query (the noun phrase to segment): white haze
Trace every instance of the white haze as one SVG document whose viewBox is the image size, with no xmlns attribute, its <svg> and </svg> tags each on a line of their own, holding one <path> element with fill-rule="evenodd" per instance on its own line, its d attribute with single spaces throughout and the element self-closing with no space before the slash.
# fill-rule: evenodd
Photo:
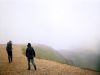
<svg viewBox="0 0 100 75">
<path fill-rule="evenodd" d="M 81 48 L 79 47 L 86 48 L 97 48 L 100 37 L 100 0 L 0 0 L 0 43 L 5 43 L 10 40 L 12 40 L 14 44 L 15 43 L 29 43 L 27 42 L 45 44 L 50 46 L 56 49 L 64 49 Z"/>
</svg>

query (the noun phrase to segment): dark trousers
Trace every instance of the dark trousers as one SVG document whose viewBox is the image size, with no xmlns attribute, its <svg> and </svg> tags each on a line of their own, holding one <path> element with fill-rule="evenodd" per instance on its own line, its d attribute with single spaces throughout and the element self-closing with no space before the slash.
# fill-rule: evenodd
<svg viewBox="0 0 100 75">
<path fill-rule="evenodd" d="M 32 69 L 31 68 L 30 63 L 31 62 L 34 67 L 35 71 L 36 70 L 36 66 L 34 62 L 34 58 L 31 59 L 27 58 L 28 62 L 28 70 Z"/>
<path fill-rule="evenodd" d="M 10 64 L 12 61 L 12 51 L 7 51 L 8 56 L 8 60 Z"/>
</svg>

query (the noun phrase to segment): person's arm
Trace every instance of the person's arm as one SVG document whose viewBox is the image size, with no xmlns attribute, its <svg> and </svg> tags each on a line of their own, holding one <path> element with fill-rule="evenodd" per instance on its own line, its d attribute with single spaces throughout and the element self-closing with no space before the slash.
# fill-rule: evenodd
<svg viewBox="0 0 100 75">
<path fill-rule="evenodd" d="M 8 49 L 8 44 L 7 42 L 6 49 L 7 51 Z"/>
<path fill-rule="evenodd" d="M 11 51 L 13 49 L 12 46 L 12 42 L 11 45 Z"/>
<path fill-rule="evenodd" d="M 34 58 L 36 55 L 34 48 L 33 47 L 33 52 Z"/>
</svg>

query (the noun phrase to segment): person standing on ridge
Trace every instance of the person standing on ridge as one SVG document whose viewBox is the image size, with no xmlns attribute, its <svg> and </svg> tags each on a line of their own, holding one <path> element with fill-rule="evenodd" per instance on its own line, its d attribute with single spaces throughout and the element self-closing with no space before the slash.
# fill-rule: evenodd
<svg viewBox="0 0 100 75">
<path fill-rule="evenodd" d="M 6 49 L 8 56 L 8 60 L 10 64 L 12 61 L 12 41 L 9 41 L 7 44 Z"/>
<path fill-rule="evenodd" d="M 28 70 L 32 69 L 31 68 L 30 64 L 30 60 L 32 64 L 33 65 L 35 70 L 36 70 L 36 66 L 34 62 L 34 58 L 36 55 L 34 50 L 32 46 L 31 48 L 31 43 L 28 43 L 26 51 L 26 55 L 28 62 Z"/>
</svg>

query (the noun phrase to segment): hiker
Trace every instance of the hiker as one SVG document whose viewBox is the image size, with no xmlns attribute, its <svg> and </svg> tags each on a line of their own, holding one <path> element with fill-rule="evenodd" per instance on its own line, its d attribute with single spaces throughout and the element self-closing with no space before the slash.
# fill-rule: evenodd
<svg viewBox="0 0 100 75">
<path fill-rule="evenodd" d="M 8 56 L 8 60 L 10 64 L 12 61 L 12 41 L 9 41 L 7 44 L 6 49 Z"/>
<path fill-rule="evenodd" d="M 28 43 L 26 51 L 26 55 L 28 62 L 28 70 L 32 69 L 31 68 L 30 65 L 30 61 L 34 67 L 35 71 L 36 70 L 36 66 L 34 62 L 35 52 L 33 48 L 32 46 L 31 48 L 31 43 Z"/>
</svg>

